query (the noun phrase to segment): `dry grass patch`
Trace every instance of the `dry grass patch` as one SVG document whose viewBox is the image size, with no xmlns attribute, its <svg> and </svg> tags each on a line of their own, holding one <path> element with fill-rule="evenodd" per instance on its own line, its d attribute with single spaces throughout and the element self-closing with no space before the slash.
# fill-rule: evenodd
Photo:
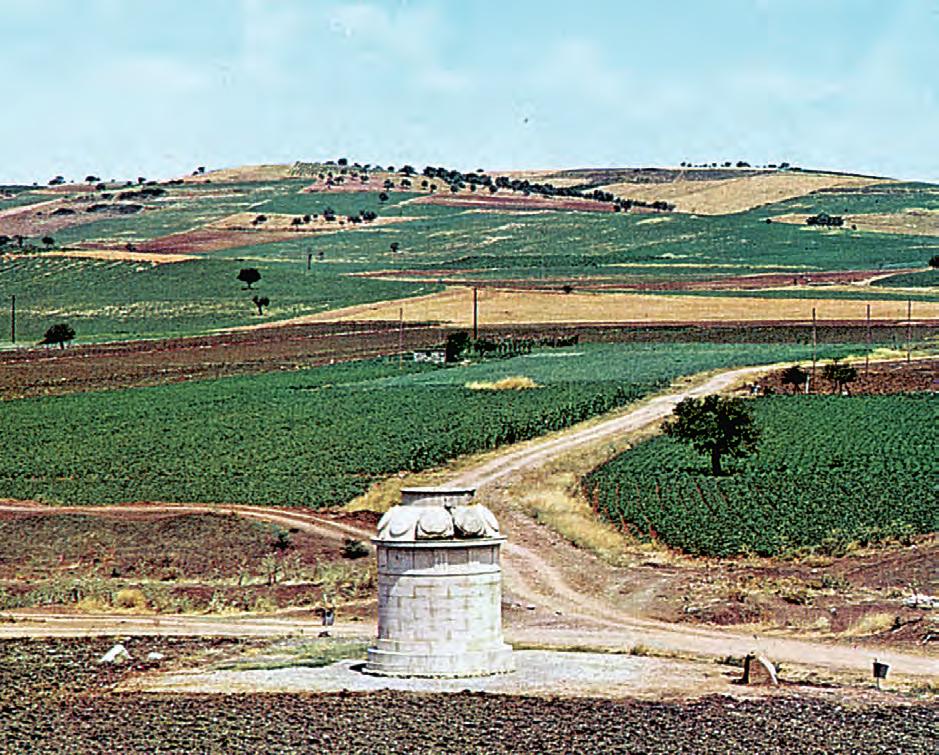
<svg viewBox="0 0 939 755">
<path fill-rule="evenodd" d="M 660 295 L 649 294 L 529 291 L 487 288 L 479 290 L 479 319 L 489 325 L 636 322 L 663 323 L 811 321 L 813 307 L 821 320 L 865 320 L 867 302 L 849 299 L 827 299 L 819 292 L 818 298 L 793 299 L 746 297 Z M 472 327 L 473 295 L 471 287 L 455 286 L 435 294 L 344 308 L 265 325 L 274 325 L 357 320 L 397 320 L 401 309 L 407 322 L 441 322 L 453 327 Z M 905 320 L 907 303 L 899 299 L 870 301 L 872 319 Z M 939 302 L 916 302 L 916 318 L 923 320 L 939 318 Z"/>
<path fill-rule="evenodd" d="M 859 637 L 877 635 L 889 630 L 894 627 L 896 618 L 894 614 L 878 612 L 863 615 L 847 627 L 842 634 L 851 637 Z"/>
<path fill-rule="evenodd" d="M 165 264 L 181 262 L 197 259 L 194 255 L 153 252 L 133 252 L 122 249 L 89 249 L 73 249 L 52 251 L 43 253 L 43 256 L 53 256 L 114 261 L 123 261 L 156 264 Z"/>
<path fill-rule="evenodd" d="M 511 376 L 495 381 L 474 381 L 466 383 L 465 387 L 471 390 L 503 391 L 510 390 L 524 390 L 542 387 L 528 376 Z"/>
<path fill-rule="evenodd" d="M 930 236 L 939 236 L 939 212 L 922 209 L 910 209 L 903 212 L 891 213 L 844 215 L 844 226 L 836 230 L 852 230 L 905 235 Z M 826 232 L 822 229 L 805 225 L 805 221 L 811 215 L 803 213 L 792 213 L 774 217 L 772 221 L 805 226 L 806 230 Z"/>
<path fill-rule="evenodd" d="M 836 188 L 858 188 L 887 182 L 883 179 L 795 172 L 767 172 L 767 173 L 720 180 L 689 181 L 680 179 L 669 183 L 653 184 L 619 183 L 606 186 L 602 188 L 624 198 L 633 198 L 647 201 L 664 200 L 674 204 L 679 211 L 707 215 L 731 214 L 798 197 L 823 189 Z"/>
<path fill-rule="evenodd" d="M 214 170 L 201 175 L 186 176 L 182 179 L 188 183 L 204 183 L 208 181 L 215 183 L 261 182 L 283 180 L 291 177 L 292 164 L 261 164 L 232 167 Z"/>
</svg>

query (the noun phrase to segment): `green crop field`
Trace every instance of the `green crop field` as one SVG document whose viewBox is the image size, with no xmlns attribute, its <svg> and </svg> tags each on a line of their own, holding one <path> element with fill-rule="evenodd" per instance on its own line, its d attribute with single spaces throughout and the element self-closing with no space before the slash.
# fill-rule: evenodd
<svg viewBox="0 0 939 755">
<path fill-rule="evenodd" d="M 286 318 L 354 304 L 428 293 L 441 289 L 435 285 L 341 276 L 349 266 L 318 264 L 308 274 L 304 259 L 242 262 L 215 258 L 155 266 L 145 263 L 77 259 L 37 255 L 0 262 L 0 293 L 17 292 L 17 329 L 20 341 L 37 341 L 52 322 L 67 320 L 77 332 L 81 342 L 148 336 L 172 336 Z M 240 268 L 249 265 L 258 269 L 263 278 L 248 292 L 236 278 Z M 255 293 L 269 297 L 271 305 L 260 318 L 250 297 Z M 0 326 L 8 331 L 8 312 L 0 313 Z"/>
<path fill-rule="evenodd" d="M 5 426 L 17 429 L 0 437 L 0 496 L 70 503 L 164 500 L 324 506 L 344 503 L 382 477 L 403 470 L 421 470 L 460 455 L 543 434 L 630 402 L 684 374 L 728 366 L 806 358 L 811 349 L 801 345 L 636 344 L 627 346 L 585 345 L 446 369 L 409 364 L 400 372 L 396 360 L 354 363 L 293 372 L 0 403 Z M 519 391 L 469 390 L 464 384 L 515 375 L 528 376 L 542 387 Z M 829 357 L 848 352 L 849 345 L 824 350 Z"/>
<path fill-rule="evenodd" d="M 38 254 L 26 259 L 0 257 L 0 301 L 16 295 L 22 319 L 18 329 L 23 341 L 36 340 L 53 321 L 70 321 L 80 341 L 192 334 L 259 321 L 255 308 L 232 282 L 239 266 L 253 265 L 262 271 L 262 294 L 272 301 L 264 319 L 274 320 L 346 305 L 427 293 L 435 287 L 367 280 L 351 274 L 377 270 L 442 270 L 438 277 L 489 280 L 567 281 L 580 290 L 599 284 L 709 279 L 760 273 L 797 274 L 829 270 L 919 267 L 936 252 L 930 240 L 888 234 L 814 229 L 764 221 L 779 212 L 932 208 L 939 203 L 936 186 L 908 184 L 845 192 L 824 192 L 734 215 L 702 217 L 678 214 L 649 215 L 618 213 L 492 211 L 409 203 L 416 194 L 392 192 L 385 203 L 376 192 L 299 193 L 308 181 L 291 179 L 284 181 L 171 185 L 162 196 L 128 200 L 145 204 L 145 211 L 132 215 L 100 218 L 53 232 L 57 245 L 66 248 L 86 241 L 118 246 L 201 227 L 235 212 L 319 214 L 329 206 L 341 216 L 369 210 L 384 216 L 410 218 L 404 222 L 217 251 L 194 261 L 155 268 L 134 262 L 63 261 Z M 901 294 L 867 288 L 858 292 L 831 292 L 832 297 L 892 298 Z M 932 286 L 929 274 L 884 284 Z M 315 275 L 307 275 L 305 263 L 307 253 L 323 254 Z M 2 206 L 45 196 L 23 191 Z M 779 292 L 772 296 L 811 296 L 815 292 Z M 934 301 L 933 293 L 919 292 L 913 298 Z"/>
<path fill-rule="evenodd" d="M 820 191 L 807 196 L 790 200 L 761 209 L 761 214 L 770 215 L 789 213 L 818 213 L 823 212 L 834 215 L 881 213 L 895 213 L 913 209 L 922 209 L 933 210 L 939 209 L 939 188 L 934 184 L 910 183 L 884 184 L 848 191 Z"/>
<path fill-rule="evenodd" d="M 708 471 L 708 462 L 688 445 L 666 436 L 659 436 L 617 457 L 588 476 L 583 483 L 606 519 L 644 538 L 653 534 L 671 546 L 695 555 L 786 554 L 803 549 L 839 553 L 852 541 L 864 543 L 939 530 L 939 472 L 935 456 L 939 441 L 939 396 L 931 394 L 858 397 L 800 396 L 761 398 L 752 403 L 756 422 L 762 434 L 756 455 L 727 463 L 730 474 L 715 479 Z"/>
<path fill-rule="evenodd" d="M 873 285 L 882 287 L 891 288 L 895 287 L 904 288 L 910 287 L 923 288 L 934 288 L 939 287 L 939 269 L 930 269 L 928 270 L 906 274 L 900 274 L 892 276 L 876 281 Z"/>
</svg>

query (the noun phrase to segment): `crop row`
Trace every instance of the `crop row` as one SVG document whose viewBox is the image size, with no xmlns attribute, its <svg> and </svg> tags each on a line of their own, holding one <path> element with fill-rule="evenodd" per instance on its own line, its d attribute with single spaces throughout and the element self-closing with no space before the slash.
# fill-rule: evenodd
<svg viewBox="0 0 939 755">
<path fill-rule="evenodd" d="M 939 398 L 934 394 L 851 397 L 774 397 L 755 401 L 754 414 L 762 436 L 755 456 L 732 462 L 728 476 L 712 477 L 705 459 L 677 440 L 661 435 L 623 454 L 587 476 L 585 487 L 607 519 L 641 537 L 654 537 L 688 553 L 727 556 L 750 553 L 772 555 L 806 549 L 840 552 L 852 542 L 864 543 L 939 530 L 939 509 L 936 505 L 939 474 L 934 453 L 939 444 Z"/>
<path fill-rule="evenodd" d="M 396 360 L 331 366 L 302 371 L 16 401 L 3 403 L 4 421 L 17 432 L 0 435 L 0 496 L 78 503 L 162 500 L 327 506 L 344 502 L 366 490 L 373 481 L 402 470 L 423 470 L 457 456 L 545 434 L 629 402 L 683 374 L 736 365 L 805 357 L 807 347 L 780 345 L 634 344 L 630 345 L 582 345 L 463 367 L 436 369 L 411 365 L 400 371 Z M 520 391 L 470 390 L 465 384 L 497 380 L 516 374 L 528 377 L 541 387 Z"/>
</svg>

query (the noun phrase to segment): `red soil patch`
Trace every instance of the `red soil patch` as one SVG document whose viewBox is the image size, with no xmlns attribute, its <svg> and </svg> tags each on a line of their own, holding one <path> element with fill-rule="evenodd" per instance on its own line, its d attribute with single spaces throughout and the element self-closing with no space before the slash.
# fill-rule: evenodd
<svg viewBox="0 0 939 755">
<path fill-rule="evenodd" d="M 408 204 L 431 204 L 460 207 L 501 210 L 562 210 L 592 212 L 615 212 L 612 204 L 589 199 L 580 199 L 569 197 L 518 196 L 502 194 L 493 194 L 486 192 L 452 194 L 440 193 L 426 195 L 409 200 Z"/>
<path fill-rule="evenodd" d="M 6 578 L 40 577 L 60 573 L 146 578 L 150 577 L 162 580 L 199 577 L 237 576 L 240 561 L 245 559 L 256 565 L 269 553 L 296 554 L 306 563 L 343 561 L 342 542 L 297 529 L 286 531 L 287 548 L 278 548 L 276 533 L 284 528 L 228 513 L 165 511 L 154 503 L 152 511 L 117 509 L 31 512 L 0 511 L 0 531 L 6 535 L 0 543 L 0 574 Z M 317 518 L 373 530 L 377 522 L 378 514 L 315 511 Z M 299 507 L 289 513 L 303 514 L 305 510 Z"/>
<path fill-rule="evenodd" d="M 295 237 L 296 233 L 285 231 L 240 231 L 210 228 L 202 228 L 159 237 L 135 244 L 136 250 L 144 252 L 154 252 L 168 254 L 194 254 L 218 251 L 244 246 L 264 244 L 280 241 Z M 85 248 L 100 248 L 110 246 L 105 242 L 89 242 L 78 246 Z"/>
<path fill-rule="evenodd" d="M 0 352 L 0 397 L 8 398 L 138 386 L 314 366 L 339 361 L 368 358 L 397 352 L 399 345 L 398 323 L 342 323 L 261 329 L 199 337 L 116 343 L 46 350 L 42 348 Z M 405 349 L 425 348 L 443 341 L 446 333 L 439 329 L 406 324 L 401 334 L 401 346 Z"/>
<path fill-rule="evenodd" d="M 612 276 L 594 276 L 581 280 L 573 280 L 569 277 L 550 277 L 533 280 L 529 278 L 491 278 L 476 280 L 471 277 L 477 271 L 472 269 L 411 269 L 387 270 L 359 273 L 362 277 L 420 280 L 428 280 L 450 285 L 470 285 L 478 287 L 510 288 L 524 290 L 556 289 L 570 283 L 576 290 L 604 291 L 697 291 L 777 289 L 789 286 L 836 285 L 862 282 L 883 274 L 881 270 L 863 270 L 828 272 L 814 272 L 772 273 L 730 276 L 700 280 L 678 280 L 668 277 L 668 269 L 663 267 L 663 278 L 645 277 L 642 281 L 619 280 Z M 897 274 L 916 271 L 914 269 L 903 269 L 890 273 Z M 624 277 L 629 275 L 629 268 L 622 268 Z"/>
<path fill-rule="evenodd" d="M 868 370 L 861 365 L 856 365 L 859 378 L 848 386 L 852 395 L 870 394 L 879 395 L 909 392 L 939 391 L 939 359 L 925 359 L 909 362 L 892 362 L 871 364 Z M 782 371 L 778 371 L 758 381 L 758 385 L 775 393 L 785 394 L 799 392 L 792 386 L 782 384 Z M 829 385 L 820 376 L 816 384 L 817 392 L 835 394 L 838 386 Z"/>
</svg>

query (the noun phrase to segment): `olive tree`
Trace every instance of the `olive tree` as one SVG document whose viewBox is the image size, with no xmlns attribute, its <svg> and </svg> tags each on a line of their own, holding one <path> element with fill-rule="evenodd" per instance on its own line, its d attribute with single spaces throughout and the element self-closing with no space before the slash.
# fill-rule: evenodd
<svg viewBox="0 0 939 755">
<path fill-rule="evenodd" d="M 697 452 L 710 454 L 711 471 L 716 477 L 722 474 L 721 462 L 722 456 L 744 457 L 755 450 L 760 433 L 754 424 L 749 408 L 744 400 L 737 398 L 726 398 L 715 395 L 710 395 L 702 398 L 686 398 L 677 405 L 670 420 L 663 427 L 665 434 L 690 443 Z"/>
</svg>

